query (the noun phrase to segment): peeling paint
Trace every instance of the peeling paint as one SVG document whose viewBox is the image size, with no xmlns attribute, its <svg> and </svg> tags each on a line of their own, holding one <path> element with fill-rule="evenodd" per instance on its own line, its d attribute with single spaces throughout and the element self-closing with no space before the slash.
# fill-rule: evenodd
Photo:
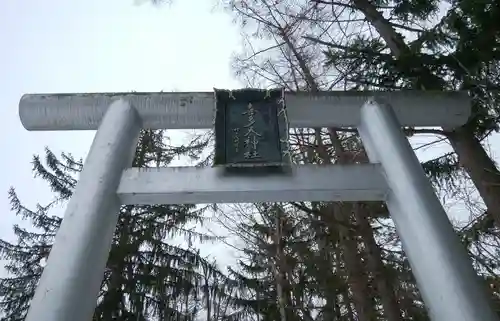
<svg viewBox="0 0 500 321">
<path fill-rule="evenodd" d="M 214 99 L 213 92 L 162 92 L 156 93 L 144 92 L 120 93 L 96 93 L 26 94 L 21 97 L 19 105 L 19 113 L 22 125 L 28 130 L 46 131 L 51 130 L 96 130 L 111 102 L 121 98 L 127 100 L 138 112 L 142 119 L 144 128 L 155 129 L 199 129 L 212 128 Z M 391 104 L 401 124 L 413 126 L 434 126 L 453 127 L 464 124 L 470 115 L 470 97 L 464 92 L 403 91 L 397 92 L 332 91 L 312 94 L 307 92 L 295 93 L 286 93 L 287 109 L 290 127 L 353 127 L 359 124 L 359 110 L 369 97 L 382 98 Z"/>
</svg>

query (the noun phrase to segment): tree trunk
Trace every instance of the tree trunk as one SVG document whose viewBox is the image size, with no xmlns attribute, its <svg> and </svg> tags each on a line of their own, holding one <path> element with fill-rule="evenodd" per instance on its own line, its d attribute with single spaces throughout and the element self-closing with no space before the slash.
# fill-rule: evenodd
<svg viewBox="0 0 500 321">
<path fill-rule="evenodd" d="M 331 211 L 327 211 L 323 217 L 333 216 L 336 222 L 332 223 L 328 221 L 330 233 L 337 231 L 340 239 L 339 243 L 343 250 L 343 255 L 345 263 L 348 281 L 352 290 L 354 305 L 360 321 L 369 321 L 374 319 L 376 315 L 369 289 L 367 276 L 364 272 L 358 253 L 358 244 L 347 226 L 352 225 L 351 219 L 352 207 L 350 203 L 338 202 L 328 204 Z M 316 128 L 316 149 L 323 162 L 331 164 L 331 160 L 323 143 L 320 130 Z M 332 143 L 336 148 L 336 152 L 341 163 L 347 163 L 347 155 L 343 149 L 334 129 L 329 129 L 331 137 Z"/>
<path fill-rule="evenodd" d="M 324 297 L 326 301 L 324 312 L 323 312 L 326 320 L 337 320 L 337 308 L 338 304 L 337 299 L 337 289 L 331 286 L 331 282 L 328 282 L 331 274 L 333 274 L 332 268 L 332 262 L 336 262 L 330 255 L 332 250 L 329 243 L 326 239 L 326 233 L 318 240 L 318 244 L 320 247 L 321 258 L 323 261 L 319 270 L 322 275 L 324 272 L 324 277 L 322 283 L 324 293 Z M 321 216 L 319 219 L 322 220 Z"/>
<path fill-rule="evenodd" d="M 350 204 L 346 203 L 342 203 L 338 204 L 332 204 L 331 206 L 334 218 L 340 222 L 345 222 L 345 224 L 337 224 L 336 229 L 340 238 L 340 244 L 343 250 L 343 253 L 348 280 L 348 282 L 352 290 L 352 294 L 355 307 L 359 321 L 370 321 L 376 319 L 376 311 L 375 311 L 366 273 L 364 273 L 360 258 L 358 254 L 358 244 L 351 232 L 345 225 L 349 225 L 350 221 Z"/>
<path fill-rule="evenodd" d="M 338 320 L 355 320 L 354 313 L 352 307 L 351 297 L 349 291 L 349 286 L 342 286 L 338 295 L 336 315 Z M 337 272 L 340 278 L 348 284 L 349 283 L 346 268 L 339 265 Z M 343 260 L 342 249 L 338 245 L 334 250 L 337 263 Z M 347 312 L 345 316 L 342 316 L 341 309 L 343 305 Z"/>
<path fill-rule="evenodd" d="M 362 321 L 374 320 L 377 316 L 369 290 L 367 274 L 364 273 L 358 252 L 358 243 L 347 228 L 339 225 L 331 231 L 338 230 L 341 241 L 341 245 L 344 251 L 344 255 L 348 277 L 348 282 L 351 286 L 356 309 L 358 313 L 358 319 Z M 315 92 L 319 91 L 319 87 L 306 61 L 302 55 L 297 49 L 286 32 L 282 32 L 281 37 L 288 46 L 297 60 L 298 64 L 310 91 Z M 388 316 L 388 321 L 400 321 L 400 312 L 391 287 L 383 275 L 379 275 L 378 282 L 383 285 L 380 289 L 386 291 L 381 296 L 383 297 L 384 307 Z M 352 161 L 342 147 L 340 140 L 334 128 L 329 128 L 328 130 L 338 158 L 339 163 L 348 163 Z M 343 221 L 349 224 L 351 215 L 352 205 L 345 203 L 341 203 L 338 206 L 333 204 L 333 215 L 337 221 Z M 326 164 L 332 162 L 322 142 L 320 129 L 316 128 L 317 152 Z M 377 247 L 372 234 L 370 236 L 376 248 Z"/>
<path fill-rule="evenodd" d="M 369 268 L 374 274 L 375 284 L 380 296 L 385 315 L 388 321 L 401 321 L 401 313 L 398 301 L 395 294 L 393 285 L 391 284 L 389 276 L 382 260 L 381 251 L 373 235 L 373 230 L 367 218 L 367 209 L 363 204 L 355 203 L 353 211 L 355 215 L 364 244 L 365 243 Z"/>
<path fill-rule="evenodd" d="M 460 164 L 466 171 L 474 183 L 486 205 L 488 214 L 493 218 L 499 228 L 500 226 L 500 174 L 496 165 L 486 152 L 479 141 L 474 134 L 467 130 L 467 127 L 463 126 L 453 131 L 447 133 L 447 137 L 458 156 Z"/>
<path fill-rule="evenodd" d="M 467 125 L 463 125 L 450 132 L 447 132 L 447 136 L 450 142 L 458 156 L 461 165 L 468 173 L 478 191 L 486 205 L 488 213 L 495 221 L 498 227 L 500 227 L 500 172 L 492 160 L 488 155 L 472 131 L 468 129 Z M 377 31 L 387 44 L 396 59 L 406 52 L 410 51 L 402 36 L 398 33 L 382 15 L 372 3 L 367 0 L 353 0 L 354 6 L 364 14 L 366 18 Z M 425 74 L 424 89 L 431 90 L 442 90 L 436 76 L 431 75 L 430 71 L 424 66 L 421 67 Z"/>
<path fill-rule="evenodd" d="M 281 218 L 278 213 L 276 216 L 276 228 L 274 238 L 274 244 L 276 248 L 275 265 L 274 263 L 276 282 L 277 296 L 280 315 L 280 321 L 287 321 L 286 312 L 286 304 L 285 295 L 283 289 L 284 281 L 282 264 L 283 254 L 281 248 Z"/>
<path fill-rule="evenodd" d="M 394 288 L 390 282 L 383 263 L 380 250 L 374 238 L 372 229 L 367 217 L 369 209 L 360 203 L 353 203 L 352 211 L 354 214 L 358 223 L 358 228 L 367 249 L 367 256 L 370 269 L 374 275 L 375 279 L 376 287 L 380 295 L 387 321 L 401 321 L 401 312 L 394 292 Z M 364 163 L 368 162 L 368 158 L 363 149 L 352 155 L 343 148 L 337 134 L 334 129 L 329 129 L 329 135 L 338 155 L 338 162 L 341 164 L 356 162 Z M 317 143 L 321 147 L 321 143 Z"/>
</svg>

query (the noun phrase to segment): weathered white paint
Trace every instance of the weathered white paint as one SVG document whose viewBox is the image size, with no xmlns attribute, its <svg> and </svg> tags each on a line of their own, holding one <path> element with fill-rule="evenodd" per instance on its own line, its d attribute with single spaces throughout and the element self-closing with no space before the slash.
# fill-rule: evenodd
<svg viewBox="0 0 500 321">
<path fill-rule="evenodd" d="M 87 321 L 92 319 L 103 275 L 119 213 L 120 201 L 116 194 L 123 170 L 131 165 L 134 152 L 141 125 L 137 112 L 125 101 L 117 101 L 110 106 L 94 139 L 75 190 L 67 206 L 62 223 L 58 231 L 46 265 L 27 314 L 26 321 Z"/>
<path fill-rule="evenodd" d="M 210 92 L 171 93 L 102 93 L 68 94 L 30 94 L 22 96 L 19 106 L 19 111 L 22 124 L 29 130 L 96 130 L 106 110 L 112 101 L 121 98 L 130 102 L 137 110 L 142 119 L 144 128 L 157 129 L 189 129 L 212 128 L 214 113 L 214 94 Z M 286 93 L 287 112 L 291 127 L 356 127 L 360 121 L 360 108 L 369 97 L 383 98 L 392 105 L 400 124 L 404 126 L 434 126 L 453 127 L 464 124 L 470 115 L 470 100 L 465 92 L 400 91 L 396 92 L 382 92 L 335 91 L 317 93 L 313 95 L 309 93 Z"/>
<path fill-rule="evenodd" d="M 367 102 L 361 110 L 362 121 L 359 127 L 359 131 L 371 162 L 380 162 L 389 190 L 386 202 L 416 279 L 419 289 L 429 313 L 431 320 L 476 321 L 498 321 L 498 315 L 491 306 L 482 283 L 473 268 L 466 250 L 456 234 L 420 163 L 401 128 L 390 106 L 373 100 Z"/>
<path fill-rule="evenodd" d="M 386 201 L 407 254 L 432 320 L 491 321 L 498 320 L 462 246 L 402 130 L 400 125 L 436 126 L 451 127 L 464 123 L 470 114 L 470 102 L 465 93 L 399 92 L 394 93 L 335 92 L 316 94 L 288 94 L 286 98 L 291 127 L 352 126 L 358 127 L 372 165 L 309 165 L 293 166 L 289 175 L 224 175 L 222 168 L 203 168 L 187 167 L 152 169 L 126 168 L 131 161 L 139 128 L 211 128 L 214 102 L 212 93 L 24 95 L 20 103 L 20 117 L 27 130 L 54 130 L 99 129 L 86 161 L 80 180 L 66 210 L 65 216 L 25 320 L 84 321 L 91 318 L 121 204 L 169 204 L 304 201 Z"/>
<path fill-rule="evenodd" d="M 302 165 L 294 167 L 289 175 L 270 175 L 224 176 L 221 168 L 172 167 L 153 169 L 130 168 L 124 171 L 118 190 L 118 194 L 123 204 L 179 204 L 202 203 L 234 203 L 284 201 L 356 201 L 363 200 L 367 201 L 384 200 L 387 188 L 378 164 L 366 164 L 362 165 Z"/>
</svg>

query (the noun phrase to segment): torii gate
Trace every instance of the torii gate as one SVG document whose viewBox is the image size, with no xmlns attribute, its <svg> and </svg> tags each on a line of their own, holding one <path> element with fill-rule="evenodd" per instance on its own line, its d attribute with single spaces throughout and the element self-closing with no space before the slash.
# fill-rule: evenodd
<svg viewBox="0 0 500 321">
<path fill-rule="evenodd" d="M 213 126 L 215 98 L 213 92 L 179 93 L 30 94 L 21 97 L 19 109 L 21 122 L 29 131 L 68 130 L 97 130 L 74 194 L 67 206 L 65 215 L 27 315 L 26 321 L 89 321 L 92 317 L 118 217 L 120 204 L 233 203 L 240 202 L 293 201 L 385 201 L 395 224 L 430 316 L 433 321 L 499 321 L 489 299 L 420 164 L 402 130 L 401 126 L 436 126 L 451 128 L 464 124 L 470 115 L 470 98 L 464 92 L 427 92 L 415 91 L 389 92 L 336 92 L 286 93 L 284 98 L 290 127 L 357 127 L 371 163 L 360 165 L 291 165 L 291 175 L 245 176 L 220 176 L 221 168 L 196 168 L 192 167 L 148 169 L 130 168 L 140 129 L 190 129 L 209 128 Z"/>
</svg>

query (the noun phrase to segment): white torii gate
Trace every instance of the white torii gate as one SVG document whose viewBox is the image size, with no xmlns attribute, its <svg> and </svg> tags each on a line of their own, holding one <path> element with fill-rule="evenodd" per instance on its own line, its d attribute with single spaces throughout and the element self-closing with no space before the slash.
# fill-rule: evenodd
<svg viewBox="0 0 500 321">
<path fill-rule="evenodd" d="M 489 299 L 417 158 L 400 126 L 436 126 L 451 128 L 464 124 L 470 115 L 470 100 L 464 92 L 434 92 L 404 91 L 399 92 L 352 92 L 286 93 L 285 98 L 290 127 L 357 127 L 371 163 L 362 165 L 300 165 L 292 167 L 292 175 L 272 175 L 265 177 L 221 176 L 219 168 L 195 168 L 191 167 L 148 169 L 130 168 L 140 129 L 187 129 L 212 128 L 215 102 L 213 92 L 183 93 L 107 93 L 85 94 L 32 94 L 21 97 L 19 109 L 21 121 L 25 128 L 32 131 L 63 130 L 97 130 L 74 194 L 67 206 L 65 215 L 28 312 L 26 321 L 88 321 L 92 318 L 121 204 L 160 204 L 286 201 L 386 201 L 432 321 L 498 321 Z"/>
</svg>

